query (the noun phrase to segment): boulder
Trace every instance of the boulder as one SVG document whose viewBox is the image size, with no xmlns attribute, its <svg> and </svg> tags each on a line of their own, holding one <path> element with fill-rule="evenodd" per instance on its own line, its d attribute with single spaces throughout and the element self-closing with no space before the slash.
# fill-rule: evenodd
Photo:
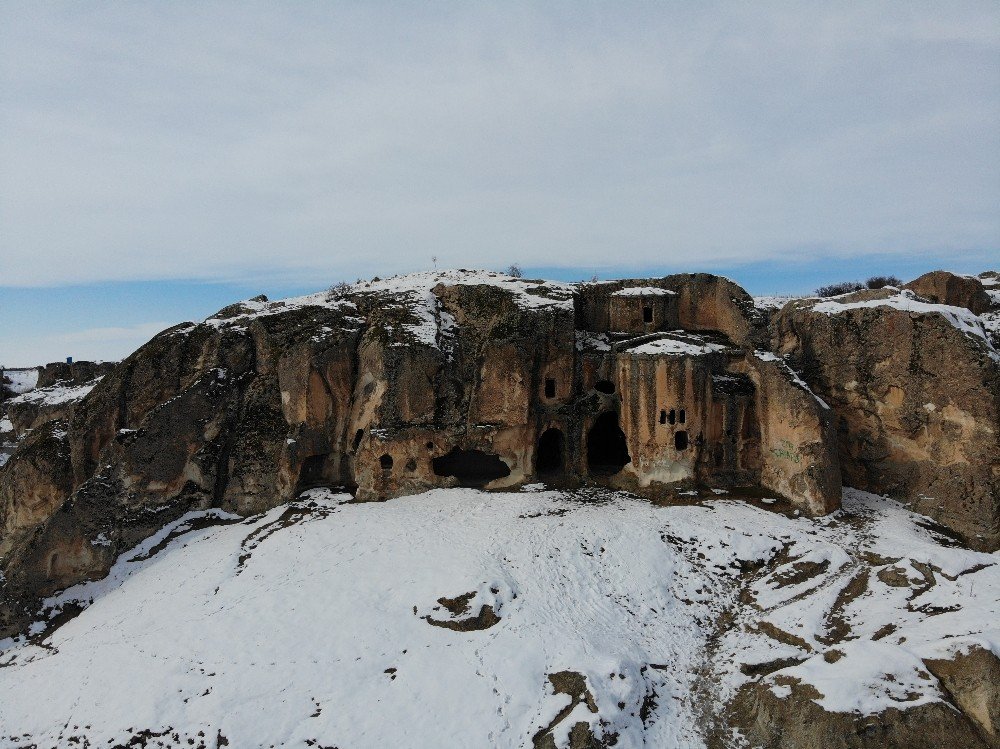
<svg viewBox="0 0 1000 749">
<path fill-rule="evenodd" d="M 905 284 L 904 288 L 909 289 L 921 297 L 933 303 L 966 308 L 978 315 L 990 310 L 993 303 L 980 278 L 952 273 L 947 271 L 939 270 L 927 273 Z"/>
</svg>

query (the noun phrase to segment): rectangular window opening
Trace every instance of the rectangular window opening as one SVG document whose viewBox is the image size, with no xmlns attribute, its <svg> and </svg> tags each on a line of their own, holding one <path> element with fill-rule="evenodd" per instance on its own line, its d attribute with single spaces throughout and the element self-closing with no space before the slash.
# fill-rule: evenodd
<svg viewBox="0 0 1000 749">
<path fill-rule="evenodd" d="M 643 323 L 653 323 L 653 311 L 652 307 L 646 306 L 643 309 Z"/>
<path fill-rule="evenodd" d="M 554 398 L 556 395 L 556 384 L 555 379 L 547 378 L 545 381 L 545 397 L 550 398 Z"/>
</svg>

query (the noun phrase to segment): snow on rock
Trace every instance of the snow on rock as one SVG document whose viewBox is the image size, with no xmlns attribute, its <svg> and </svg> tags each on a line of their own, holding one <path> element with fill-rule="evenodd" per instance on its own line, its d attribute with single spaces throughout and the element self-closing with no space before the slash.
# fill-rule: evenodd
<svg viewBox="0 0 1000 749">
<path fill-rule="evenodd" d="M 453 270 L 430 271 L 359 282 L 329 291 L 275 301 L 252 299 L 231 305 L 203 322 L 214 327 L 244 328 L 256 318 L 312 307 L 336 308 L 348 312 L 357 307 L 352 299 L 369 298 L 376 302 L 405 308 L 411 319 L 401 326 L 414 341 L 424 345 L 437 347 L 454 332 L 455 320 L 441 306 L 433 290 L 437 285 L 492 285 L 510 293 L 515 303 L 524 310 L 551 308 L 572 311 L 575 288 L 572 284 L 518 278 L 494 271 L 457 269 Z M 347 321 L 361 324 L 361 318 L 347 317 Z"/>
<path fill-rule="evenodd" d="M 966 334 L 976 337 L 985 341 L 995 359 L 1000 356 L 993 348 L 991 340 L 980 317 L 966 308 L 921 301 L 912 291 L 904 290 L 887 298 L 850 302 L 831 300 L 819 302 L 811 307 L 814 311 L 829 314 L 838 314 L 851 309 L 885 306 L 918 314 L 936 314 L 941 316 L 957 329 Z"/>
<path fill-rule="evenodd" d="M 12 369 L 0 370 L 4 378 L 8 381 L 7 388 L 12 392 L 16 394 L 22 394 L 31 391 L 36 387 L 39 376 L 39 371 L 36 367 L 27 369 Z"/>
<path fill-rule="evenodd" d="M 629 354 L 640 355 L 695 356 L 724 351 L 731 347 L 724 344 L 711 341 L 701 336 L 683 331 L 676 331 L 675 334 L 651 340 L 629 349 Z"/>
<path fill-rule="evenodd" d="M 753 296 L 754 306 L 760 310 L 777 310 L 782 308 L 786 303 L 802 298 L 795 296 L 773 295 Z"/>
<path fill-rule="evenodd" d="M 760 350 L 754 352 L 755 357 L 762 361 L 774 362 L 780 365 L 795 384 L 797 386 L 811 395 L 820 405 L 824 410 L 830 410 L 830 406 L 812 390 L 796 371 L 792 369 L 784 359 L 772 352 Z"/>
<path fill-rule="evenodd" d="M 611 296 L 616 297 L 626 297 L 663 296 L 667 296 L 671 295 L 676 296 L 677 292 L 657 287 L 628 287 L 619 290 L 612 293 Z"/>
<path fill-rule="evenodd" d="M 48 602 L 50 616 L 72 605 L 89 607 L 53 632 L 40 620 L 34 640 L 0 643 L 0 737 L 40 746 L 121 744 L 146 734 L 149 746 L 262 746 L 531 746 L 533 736 L 547 729 L 562 748 L 574 723 L 585 722 L 597 737 L 617 736 L 616 746 L 704 747 L 705 714 L 714 714 L 748 680 L 763 678 L 779 695 L 791 680 L 811 684 L 825 710 L 865 713 L 942 699 L 920 659 L 951 654 L 973 642 L 1000 652 L 1000 557 L 949 547 L 915 515 L 893 501 L 848 489 L 842 511 L 827 520 L 792 518 L 739 501 L 717 500 L 703 505 L 659 506 L 611 490 L 550 491 L 534 485 L 529 493 L 486 493 L 465 489 L 439 490 L 383 503 L 349 503 L 350 496 L 314 489 L 294 503 L 242 521 L 217 511 L 189 514 L 122 556 L 107 579 L 70 588 Z"/>
<path fill-rule="evenodd" d="M 44 406 L 51 406 L 60 405 L 80 400 L 91 391 L 102 378 L 98 377 L 87 383 L 76 385 L 60 383 L 30 391 L 9 400 L 8 404 L 29 403 Z"/>
</svg>

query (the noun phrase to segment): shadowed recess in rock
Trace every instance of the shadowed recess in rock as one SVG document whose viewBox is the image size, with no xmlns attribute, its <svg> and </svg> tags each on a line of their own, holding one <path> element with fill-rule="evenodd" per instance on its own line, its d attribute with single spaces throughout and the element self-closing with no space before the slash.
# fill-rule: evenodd
<svg viewBox="0 0 1000 749">
<path fill-rule="evenodd" d="M 439 476 L 452 476 L 458 479 L 459 485 L 465 487 L 481 487 L 494 480 L 510 476 L 510 468 L 499 456 L 483 452 L 479 450 L 464 450 L 456 448 L 447 454 L 433 459 L 432 464 L 434 473 Z"/>
<path fill-rule="evenodd" d="M 587 448 L 588 469 L 592 475 L 613 475 L 621 471 L 623 467 L 631 461 L 628 451 L 624 433 L 619 426 L 618 414 L 614 412 L 605 412 L 598 417 L 588 435 Z"/>
<path fill-rule="evenodd" d="M 556 428 L 550 428 L 543 433 L 539 439 L 536 457 L 536 472 L 540 475 L 550 475 L 559 473 L 564 470 L 564 437 L 562 431 Z"/>
</svg>

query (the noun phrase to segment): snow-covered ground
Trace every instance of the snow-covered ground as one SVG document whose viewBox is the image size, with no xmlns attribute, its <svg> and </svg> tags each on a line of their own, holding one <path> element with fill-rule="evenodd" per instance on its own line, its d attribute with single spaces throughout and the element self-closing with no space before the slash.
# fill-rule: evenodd
<svg viewBox="0 0 1000 749">
<path fill-rule="evenodd" d="M 905 699 L 940 700 L 934 681 L 922 678 L 920 660 L 980 643 L 1000 651 L 1000 557 L 953 548 L 894 501 L 847 490 L 843 511 L 827 519 L 794 518 L 730 498 L 686 506 L 662 506 L 607 490 L 555 492 L 535 486 L 521 493 L 440 490 L 382 503 L 345 503 L 350 497 L 314 489 L 294 504 L 242 521 L 214 512 L 193 514 L 122 557 L 108 580 L 77 586 L 49 601 L 50 616 L 74 600 L 90 607 L 51 633 L 41 621 L 33 642 L 0 642 L 0 743 L 40 746 L 108 746 L 141 736 L 145 746 L 274 746 L 523 747 L 547 729 L 562 747 L 574 722 L 588 722 L 597 735 L 618 737 L 616 746 L 697 747 L 719 704 L 746 681 L 786 673 L 817 686 L 826 709 L 872 711 Z M 836 648 L 843 656 L 830 663 L 821 655 Z M 767 667 L 787 659 L 784 671 Z"/>
<path fill-rule="evenodd" d="M 25 393 L 35 388 L 39 377 L 39 370 L 36 368 L 28 369 L 10 369 L 2 370 L 2 374 L 8 382 L 8 387 L 11 392 L 18 394 Z"/>
<path fill-rule="evenodd" d="M 76 385 L 66 382 L 60 382 L 50 386 L 31 390 L 10 400 L 9 403 L 31 403 L 43 406 L 55 406 L 79 400 L 89 393 L 103 377 L 98 377 L 93 380 L 83 384 Z"/>
</svg>

